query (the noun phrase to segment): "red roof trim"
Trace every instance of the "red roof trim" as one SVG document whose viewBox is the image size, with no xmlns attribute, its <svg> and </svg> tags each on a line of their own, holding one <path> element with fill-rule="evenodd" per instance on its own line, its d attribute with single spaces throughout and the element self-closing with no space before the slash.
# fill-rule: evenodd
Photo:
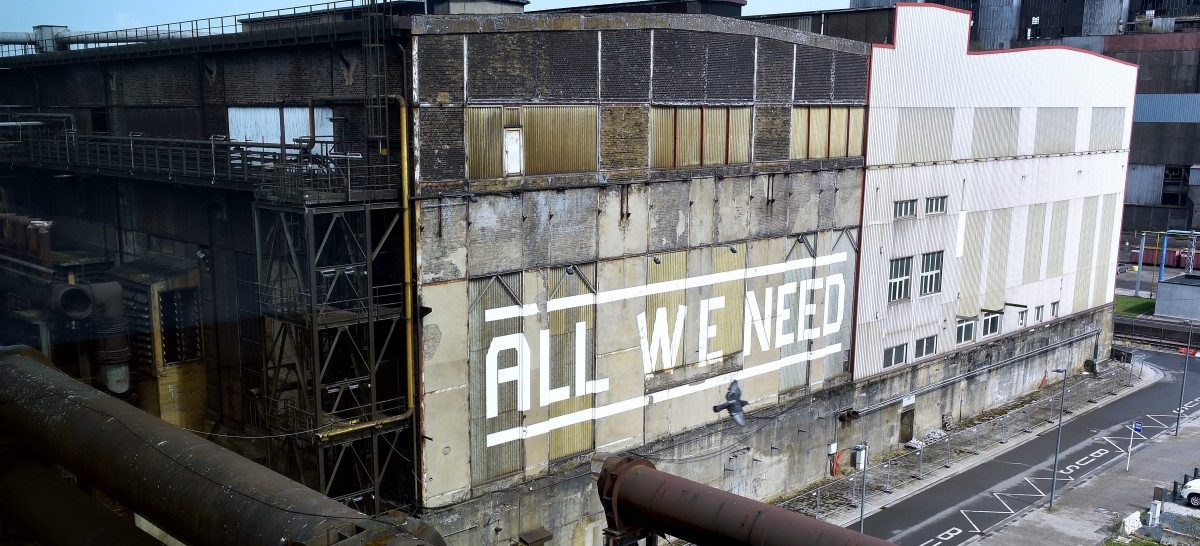
<svg viewBox="0 0 1200 546">
<path fill-rule="evenodd" d="M 931 3 L 905 2 L 897 2 L 896 7 L 932 7 L 970 15 L 973 13 L 969 10 Z"/>
<path fill-rule="evenodd" d="M 1088 54 L 1106 60 L 1137 68 L 1137 64 L 1118 59 L 1089 50 L 1070 46 L 1058 45 L 1044 45 L 1009 49 L 982 51 L 968 51 L 966 55 L 983 55 L 994 54 L 1017 53 L 1038 50 L 1065 50 Z"/>
</svg>

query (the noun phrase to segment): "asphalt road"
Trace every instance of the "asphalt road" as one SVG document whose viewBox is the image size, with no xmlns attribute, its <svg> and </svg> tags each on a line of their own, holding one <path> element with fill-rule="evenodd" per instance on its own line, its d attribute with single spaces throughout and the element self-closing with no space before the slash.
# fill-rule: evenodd
<svg viewBox="0 0 1200 546">
<path fill-rule="evenodd" d="M 866 519 L 865 533 L 906 546 L 950 546 L 962 543 L 1004 521 L 1049 494 L 1057 430 L 1052 428 L 1032 440 L 898 503 Z M 1141 435 L 1135 435 L 1134 445 L 1164 430 L 1173 429 L 1175 411 L 1178 405 L 1183 356 L 1142 351 L 1147 363 L 1158 367 L 1167 373 L 1163 379 L 1127 396 L 1086 412 L 1064 423 L 1058 487 L 1087 474 L 1111 459 L 1124 458 L 1131 432 L 1128 426 L 1135 418 L 1144 423 Z M 1200 366 L 1193 359 L 1184 400 L 1185 414 L 1200 408 Z M 857 522 L 849 527 L 857 529 Z"/>
</svg>

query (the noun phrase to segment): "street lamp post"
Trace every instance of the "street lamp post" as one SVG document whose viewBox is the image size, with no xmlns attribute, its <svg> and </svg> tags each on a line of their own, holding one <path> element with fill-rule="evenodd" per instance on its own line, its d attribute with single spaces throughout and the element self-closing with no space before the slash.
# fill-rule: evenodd
<svg viewBox="0 0 1200 546">
<path fill-rule="evenodd" d="M 1050 497 L 1049 500 L 1049 508 L 1052 509 L 1055 496 L 1060 453 L 1063 416 L 1065 409 L 1065 403 L 1066 387 L 1068 376 L 1068 369 L 1054 369 L 1053 372 L 1063 374 L 1062 385 L 1062 390 L 1060 396 L 1060 413 L 1058 423 L 1056 446 L 1053 468 Z"/>
<path fill-rule="evenodd" d="M 1176 410 L 1177 414 L 1177 418 L 1175 426 L 1174 435 L 1178 436 L 1179 432 L 1181 417 L 1184 410 L 1183 407 L 1188 367 L 1192 350 L 1192 322 L 1189 318 L 1188 323 L 1188 336 L 1187 349 L 1185 353 L 1185 358 L 1181 383 L 1181 388 L 1179 400 L 1179 405 Z"/>
<path fill-rule="evenodd" d="M 860 500 L 859 505 L 860 509 L 859 532 L 864 534 L 865 520 L 865 504 L 867 485 L 868 453 L 868 447 L 866 443 L 852 447 L 858 457 L 861 457 L 862 467 L 861 483 Z"/>
</svg>

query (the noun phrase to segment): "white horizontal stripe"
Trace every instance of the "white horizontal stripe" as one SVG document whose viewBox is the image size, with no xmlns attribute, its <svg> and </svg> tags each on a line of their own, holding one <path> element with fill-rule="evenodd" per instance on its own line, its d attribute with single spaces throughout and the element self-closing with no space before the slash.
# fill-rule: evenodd
<svg viewBox="0 0 1200 546">
<path fill-rule="evenodd" d="M 541 435 L 557 429 L 592 420 L 596 420 L 657 403 L 714 388 L 726 386 L 732 380 L 742 380 L 778 370 L 799 363 L 820 358 L 840 352 L 843 348 L 839 342 L 821 349 L 788 356 L 770 363 L 755 366 L 709 378 L 697 383 L 669 388 L 642 396 L 593 408 L 586 409 L 555 417 L 528 426 L 509 429 L 489 434 L 486 440 L 489 447 L 517 440 Z"/>
<path fill-rule="evenodd" d="M 846 261 L 847 254 L 843 252 L 814 258 L 803 258 L 780 263 L 659 282 L 645 285 L 553 299 L 547 302 L 547 312 L 608 303 L 644 297 L 651 295 L 771 275 L 805 268 L 826 266 Z M 522 307 L 515 305 L 485 311 L 485 320 L 488 321 L 525 316 L 536 313 L 536 304 L 527 304 L 524 308 L 533 305 L 535 309 L 534 313 L 523 313 L 518 310 Z"/>
<path fill-rule="evenodd" d="M 532 316 L 538 314 L 538 308 L 536 304 L 526 304 L 524 305 L 515 305 L 485 310 L 485 322 L 521 317 Z"/>
</svg>

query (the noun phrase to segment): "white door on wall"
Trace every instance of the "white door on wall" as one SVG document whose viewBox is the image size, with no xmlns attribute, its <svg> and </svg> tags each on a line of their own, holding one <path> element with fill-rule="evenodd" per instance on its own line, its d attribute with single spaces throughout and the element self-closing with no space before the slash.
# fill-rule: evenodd
<svg viewBox="0 0 1200 546">
<path fill-rule="evenodd" d="M 511 175 L 520 175 L 523 171 L 522 133 L 520 128 L 508 128 L 504 130 L 503 151 L 504 172 L 506 176 Z"/>
</svg>

